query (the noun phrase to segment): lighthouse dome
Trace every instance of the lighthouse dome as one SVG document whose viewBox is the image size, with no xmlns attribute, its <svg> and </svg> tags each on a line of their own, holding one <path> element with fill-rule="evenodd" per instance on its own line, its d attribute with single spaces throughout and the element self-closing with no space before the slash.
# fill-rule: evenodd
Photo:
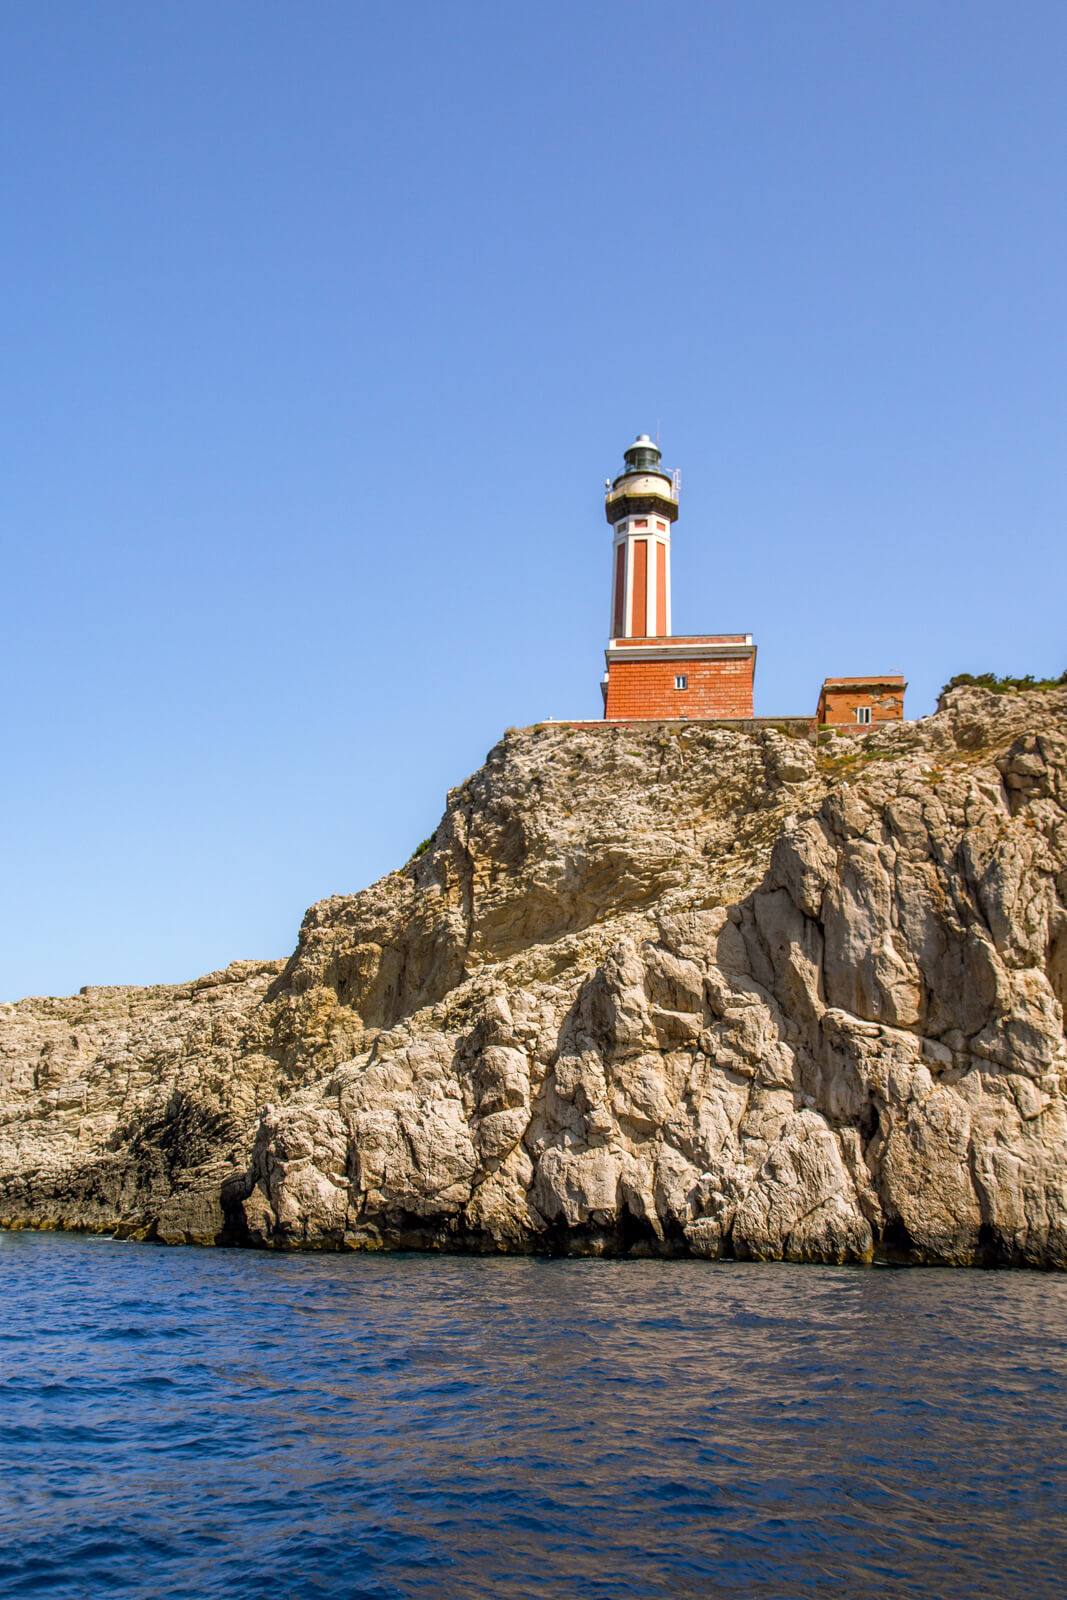
<svg viewBox="0 0 1067 1600">
<path fill-rule="evenodd" d="M 627 472 L 654 472 L 660 470 L 661 452 L 647 433 L 638 436 L 634 443 L 623 453 Z"/>
</svg>

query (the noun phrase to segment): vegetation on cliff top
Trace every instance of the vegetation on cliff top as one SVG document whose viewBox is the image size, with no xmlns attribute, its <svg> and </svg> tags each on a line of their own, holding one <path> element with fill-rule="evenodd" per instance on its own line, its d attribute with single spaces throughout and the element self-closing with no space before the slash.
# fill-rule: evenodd
<svg viewBox="0 0 1067 1600">
<path fill-rule="evenodd" d="M 1035 679 L 1031 674 L 1023 677 L 999 676 L 993 673 L 974 675 L 964 673 L 953 676 L 941 691 L 942 696 L 952 689 L 967 686 L 982 687 L 1001 694 L 1039 690 L 1043 691 L 1067 686 L 1067 670 L 1057 678 Z"/>
</svg>

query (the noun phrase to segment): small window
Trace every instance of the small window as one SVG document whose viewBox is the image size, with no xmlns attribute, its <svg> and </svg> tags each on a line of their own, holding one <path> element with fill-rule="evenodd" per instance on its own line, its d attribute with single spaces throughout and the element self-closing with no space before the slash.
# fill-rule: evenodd
<svg viewBox="0 0 1067 1600">
<path fill-rule="evenodd" d="M 675 676 L 674 683 L 676 690 L 686 690 L 688 686 L 688 682 L 687 675 L 683 674 L 679 674 Z"/>
<path fill-rule="evenodd" d="M 635 520 L 634 526 L 637 528 L 648 528 L 648 518 L 640 518 Z"/>
<path fill-rule="evenodd" d="M 871 723 L 871 708 L 866 706 L 860 706 L 856 708 L 856 720 L 858 724 L 865 725 Z"/>
<path fill-rule="evenodd" d="M 657 520 L 656 523 L 656 528 L 661 531 L 666 531 L 666 525 L 664 522 Z"/>
</svg>

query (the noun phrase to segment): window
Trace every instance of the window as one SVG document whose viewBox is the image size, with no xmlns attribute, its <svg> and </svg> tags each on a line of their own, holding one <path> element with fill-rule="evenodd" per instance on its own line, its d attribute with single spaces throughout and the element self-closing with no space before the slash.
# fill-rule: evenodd
<svg viewBox="0 0 1067 1600">
<path fill-rule="evenodd" d="M 688 686 L 688 682 L 687 675 L 683 674 L 675 675 L 674 684 L 676 690 L 686 690 Z"/>
<path fill-rule="evenodd" d="M 858 724 L 865 725 L 871 723 L 871 708 L 866 706 L 860 706 L 856 708 L 856 720 Z"/>
<path fill-rule="evenodd" d="M 635 520 L 634 526 L 637 528 L 648 528 L 648 518 L 640 518 Z"/>
</svg>

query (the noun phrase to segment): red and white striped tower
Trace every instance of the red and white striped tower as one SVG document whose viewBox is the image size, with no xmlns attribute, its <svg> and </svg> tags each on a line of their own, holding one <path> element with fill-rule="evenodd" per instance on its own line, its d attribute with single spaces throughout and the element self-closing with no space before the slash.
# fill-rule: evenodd
<svg viewBox="0 0 1067 1600">
<path fill-rule="evenodd" d="M 667 636 L 671 633 L 670 564 L 671 526 L 678 516 L 677 486 L 661 467 L 661 451 L 644 433 L 624 453 L 625 468 L 609 487 L 605 503 L 606 518 L 613 528 L 612 602 L 608 636 L 612 639 Z"/>
<path fill-rule="evenodd" d="M 605 512 L 613 531 L 611 613 L 602 687 L 605 718 L 610 721 L 719 719 L 732 721 L 753 717 L 753 684 L 756 650 L 749 633 L 673 636 L 671 610 L 671 530 L 678 516 L 677 478 L 672 479 L 662 468 L 660 451 L 647 435 L 642 435 L 624 452 L 625 470 L 607 485 Z"/>
</svg>

